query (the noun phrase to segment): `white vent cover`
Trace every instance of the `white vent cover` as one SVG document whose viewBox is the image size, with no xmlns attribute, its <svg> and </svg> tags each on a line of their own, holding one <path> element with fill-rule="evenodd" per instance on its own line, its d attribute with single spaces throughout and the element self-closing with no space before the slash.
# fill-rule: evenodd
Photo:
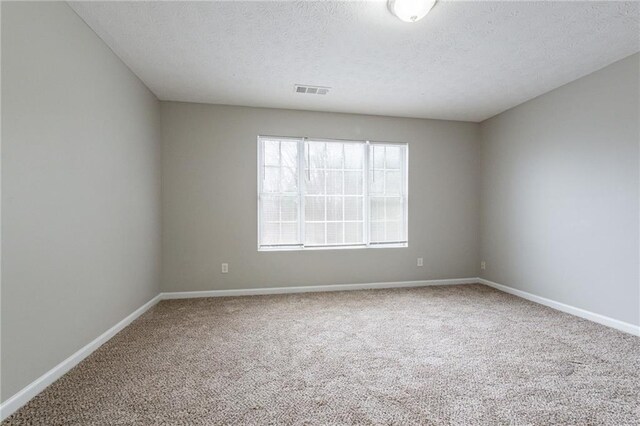
<svg viewBox="0 0 640 426">
<path fill-rule="evenodd" d="M 295 84 L 294 89 L 295 93 L 304 94 L 327 95 L 330 89 L 330 87 L 314 86 Z"/>
</svg>

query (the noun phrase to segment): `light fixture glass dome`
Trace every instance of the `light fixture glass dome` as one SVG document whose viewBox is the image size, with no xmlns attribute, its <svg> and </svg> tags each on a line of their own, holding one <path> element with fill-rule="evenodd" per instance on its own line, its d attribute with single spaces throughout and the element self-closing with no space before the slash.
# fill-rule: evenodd
<svg viewBox="0 0 640 426">
<path fill-rule="evenodd" d="M 428 14 L 435 4 L 437 0 L 388 0 L 388 7 L 391 12 L 401 20 L 405 22 L 415 22 L 421 19 Z"/>
</svg>

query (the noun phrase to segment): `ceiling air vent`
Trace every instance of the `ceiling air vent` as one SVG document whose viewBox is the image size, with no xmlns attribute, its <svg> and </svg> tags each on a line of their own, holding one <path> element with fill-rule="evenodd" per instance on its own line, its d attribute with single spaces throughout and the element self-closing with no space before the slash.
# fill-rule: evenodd
<svg viewBox="0 0 640 426">
<path fill-rule="evenodd" d="M 304 94 L 327 95 L 330 89 L 329 87 L 302 85 L 297 84 L 293 86 L 296 93 Z"/>
</svg>

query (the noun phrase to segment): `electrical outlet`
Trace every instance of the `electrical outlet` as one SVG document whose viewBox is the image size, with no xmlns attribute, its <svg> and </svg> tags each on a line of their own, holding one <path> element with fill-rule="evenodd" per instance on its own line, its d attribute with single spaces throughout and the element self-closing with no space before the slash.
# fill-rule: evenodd
<svg viewBox="0 0 640 426">
<path fill-rule="evenodd" d="M 221 267 L 222 273 L 228 273 L 228 263 L 222 263 Z"/>
<path fill-rule="evenodd" d="M 422 267 L 423 265 L 423 258 L 421 257 L 419 258 L 417 258 L 417 265 L 418 267 Z"/>
<path fill-rule="evenodd" d="M 486 263 L 485 261 L 481 261 L 480 265 L 481 269 L 482 270 L 486 270 Z"/>
</svg>

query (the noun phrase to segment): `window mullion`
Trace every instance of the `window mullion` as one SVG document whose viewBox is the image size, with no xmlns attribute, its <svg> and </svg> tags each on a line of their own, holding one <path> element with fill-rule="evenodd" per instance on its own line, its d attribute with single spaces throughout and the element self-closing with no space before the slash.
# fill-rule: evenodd
<svg viewBox="0 0 640 426">
<path fill-rule="evenodd" d="M 280 244 L 282 240 L 282 225 L 281 221 L 282 217 L 281 215 L 282 197 L 283 188 L 282 175 L 283 177 L 282 168 L 282 141 L 278 141 L 278 195 L 279 193 L 278 200 L 278 244 Z"/>
<path fill-rule="evenodd" d="M 408 147 L 404 147 L 401 151 L 402 155 L 401 156 L 401 180 L 402 205 L 403 209 L 402 213 L 403 229 L 402 239 L 408 242 L 408 163 Z"/>
<path fill-rule="evenodd" d="M 299 233 L 299 242 L 304 248 L 305 236 L 305 205 L 304 194 L 306 187 L 306 182 L 304 178 L 304 169 L 305 163 L 304 156 L 306 145 L 306 138 L 305 138 L 298 141 L 298 207 Z"/>
<path fill-rule="evenodd" d="M 370 244 L 370 232 L 369 209 L 370 204 L 369 195 L 369 167 L 371 146 L 367 140 L 364 148 L 364 157 L 363 172 L 364 176 L 363 183 L 363 241 L 368 248 Z"/>
<path fill-rule="evenodd" d="M 264 168 L 265 163 L 263 151 L 264 142 L 258 137 L 258 177 L 258 198 L 257 202 L 258 208 L 258 249 L 260 249 L 262 242 L 263 222 L 264 216 L 262 211 L 263 209 L 262 201 Z"/>
<path fill-rule="evenodd" d="M 327 179 L 328 175 L 327 162 L 327 145 L 325 142 L 323 145 L 323 161 L 324 187 L 323 193 L 324 197 L 324 245 L 328 245 L 328 222 L 327 224 L 328 217 L 327 206 L 328 202 L 327 191 Z"/>
<path fill-rule="evenodd" d="M 342 201 L 341 199 L 342 205 L 342 243 L 344 244 L 346 240 L 346 234 L 345 213 L 345 195 L 346 191 L 345 188 L 345 184 L 346 164 L 344 144 L 342 144 Z"/>
</svg>

